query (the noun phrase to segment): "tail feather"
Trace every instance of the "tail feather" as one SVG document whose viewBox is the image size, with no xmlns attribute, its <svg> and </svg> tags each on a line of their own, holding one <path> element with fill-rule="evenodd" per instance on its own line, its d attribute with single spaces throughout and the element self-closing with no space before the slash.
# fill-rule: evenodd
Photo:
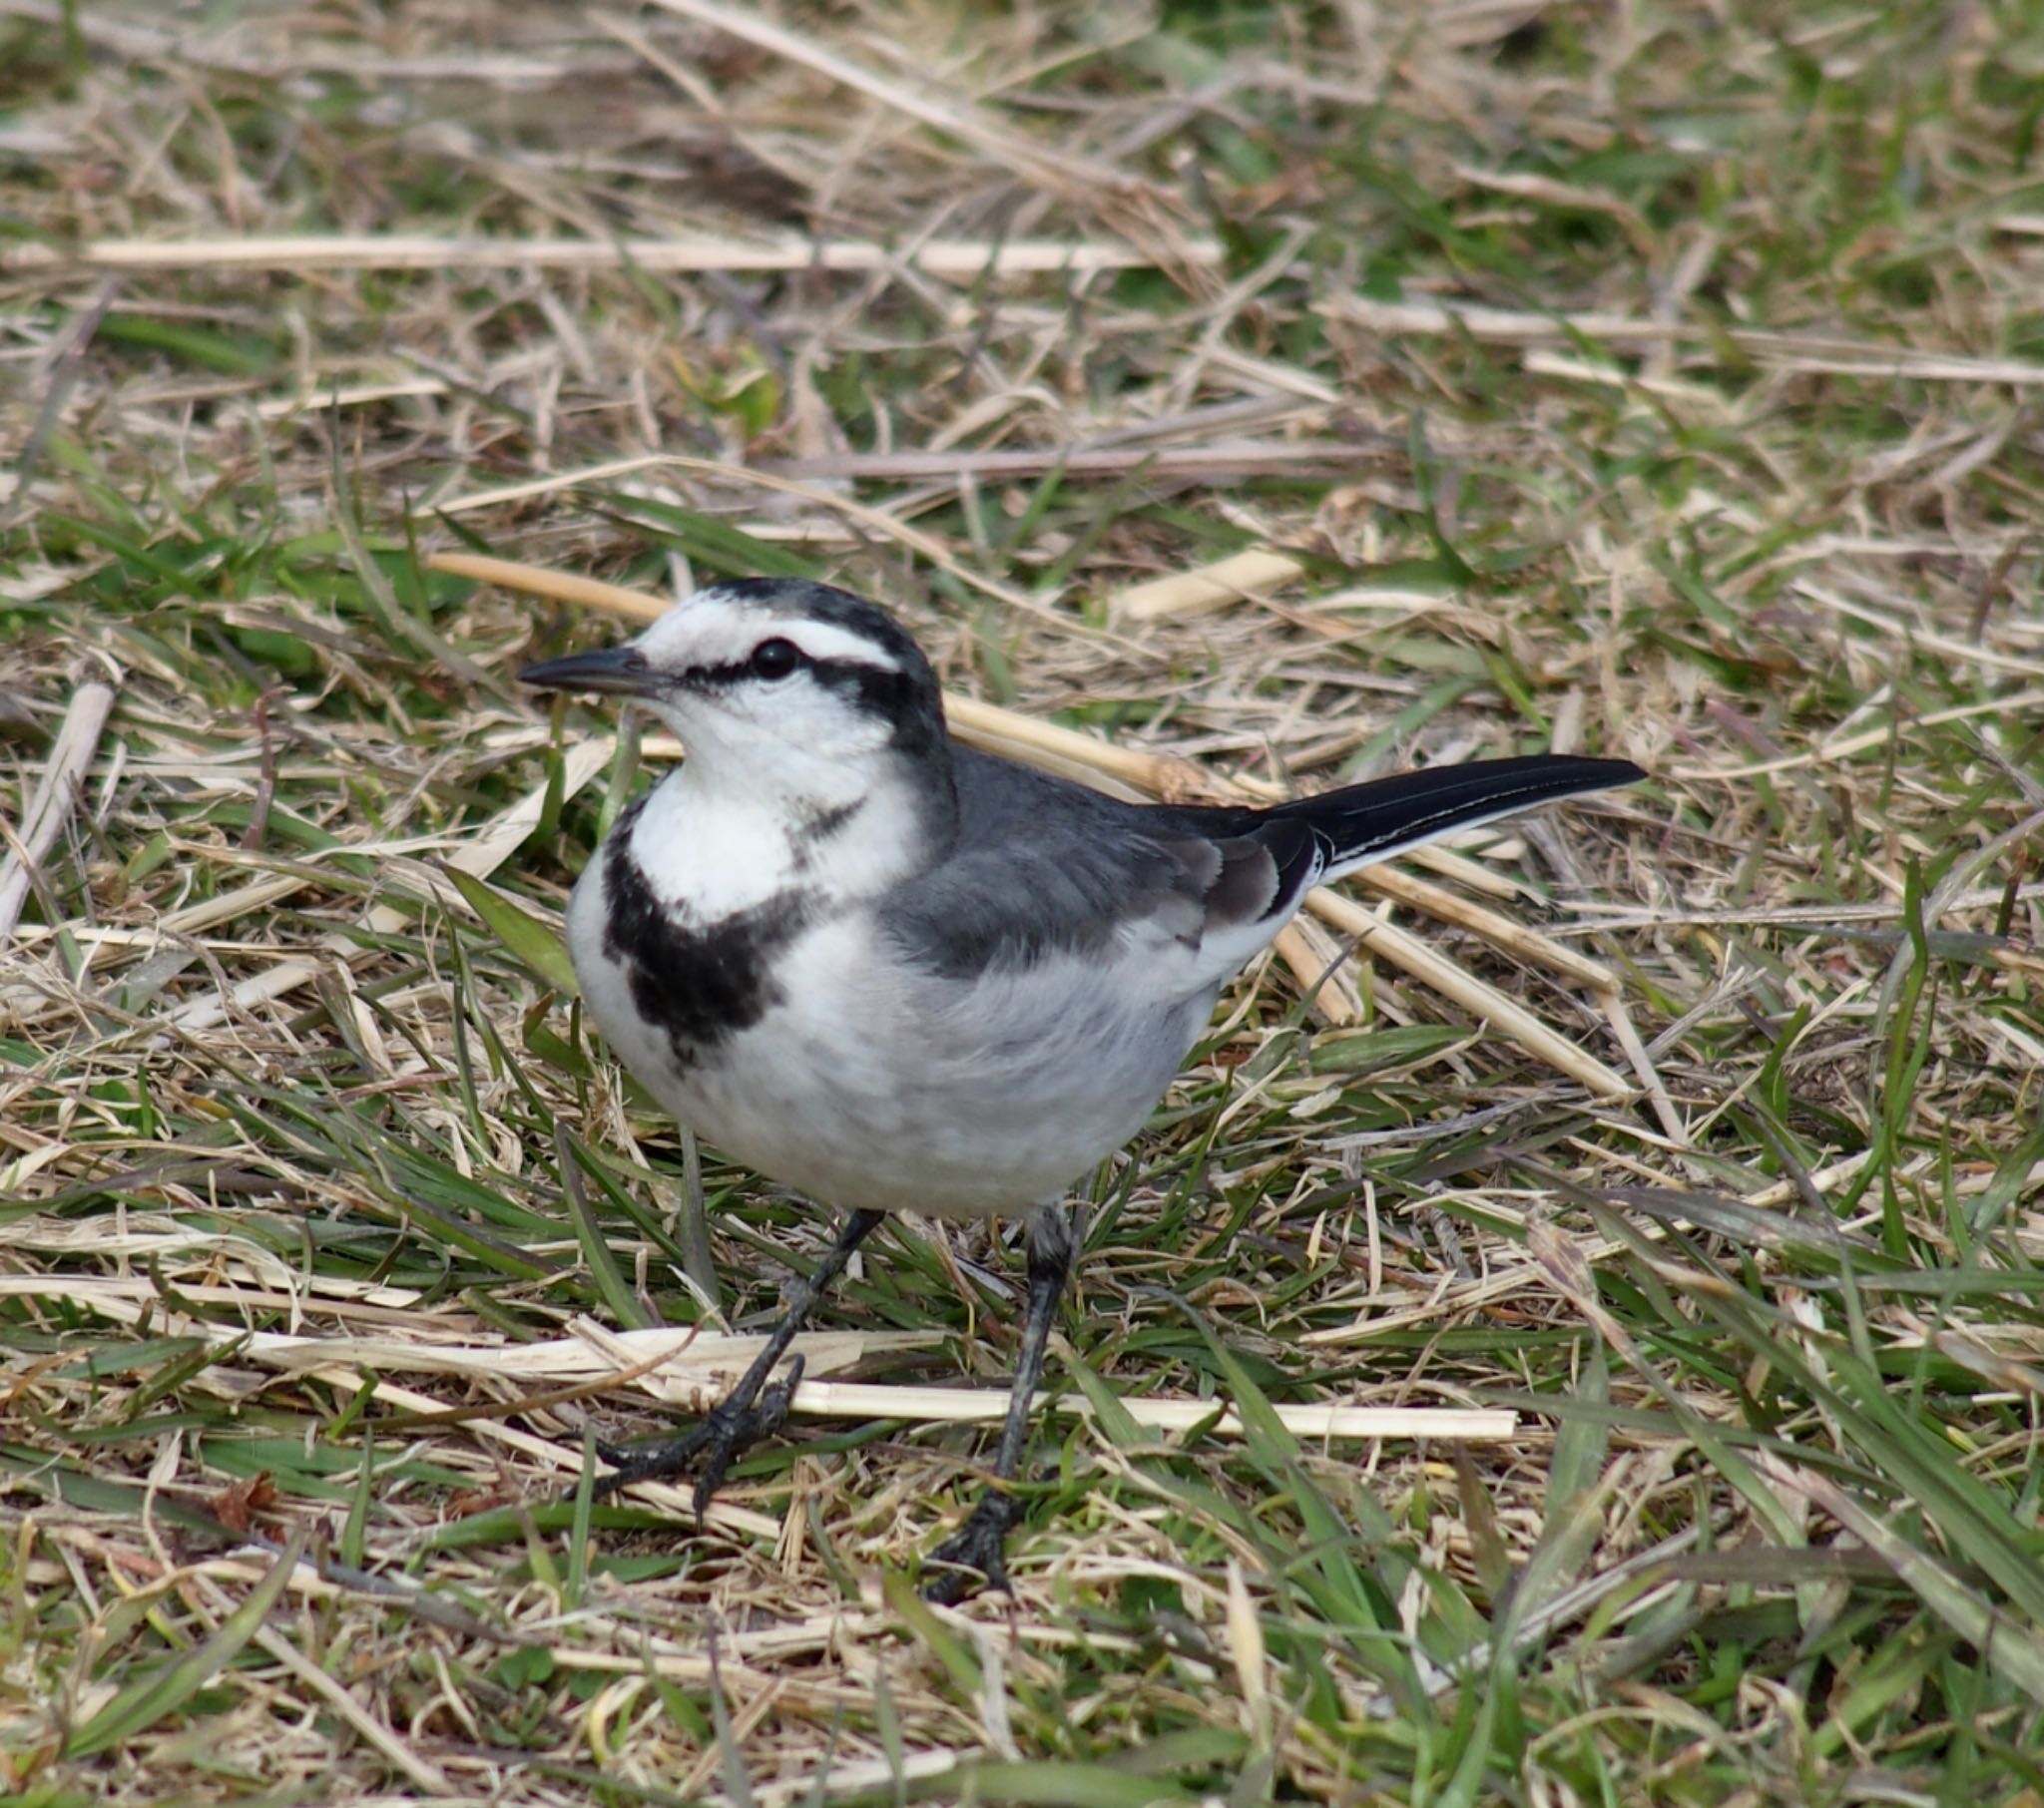
<svg viewBox="0 0 2044 1808">
<path fill-rule="evenodd" d="M 1556 755 L 1533 755 L 1409 771 L 1331 792 L 1279 804 L 1263 813 L 1267 819 L 1297 820 L 1311 828 L 1326 861 L 1323 879 L 1393 856 L 1462 828 L 1475 826 L 1566 796 L 1634 783 L 1646 774 L 1630 760 Z"/>
</svg>

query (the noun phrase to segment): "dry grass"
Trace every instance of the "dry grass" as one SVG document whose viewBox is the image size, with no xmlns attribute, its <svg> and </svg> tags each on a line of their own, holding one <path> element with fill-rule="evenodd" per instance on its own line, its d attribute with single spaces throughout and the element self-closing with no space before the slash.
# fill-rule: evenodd
<svg viewBox="0 0 2044 1808">
<path fill-rule="evenodd" d="M 1360 1803 L 1996 1801 L 2044 1792 L 2039 937 L 2043 315 L 2033 9 L 1498 6 L 824 8 L 108 10 L 0 0 L 0 826 L 1 1792 L 18 1801 Z M 1074 732 L 1038 745 L 1067 764 L 1112 737 L 1123 784 L 1272 790 L 1541 743 L 1632 754 L 1655 782 L 1385 879 L 1245 978 L 1147 1138 L 1101 1179 L 1064 1358 L 1089 1414 L 1046 1419 L 1014 1597 L 932 1610 L 908 1584 L 973 1488 L 983 1433 L 923 1416 L 920 1384 L 997 1383 L 1010 1359 L 1017 1277 L 1001 1246 L 920 1224 L 885 1233 L 820 1323 L 811 1366 L 897 1391 L 816 1394 L 827 1417 L 746 1466 L 701 1538 L 672 1494 L 592 1508 L 582 1436 L 651 1429 L 762 1321 L 825 1220 L 702 1150 L 713 1263 L 690 1240 L 696 1159 L 586 1039 L 545 931 L 581 861 L 661 749 L 582 709 L 541 716 L 506 676 L 593 620 L 429 565 L 466 550 L 665 595 L 726 571 L 810 571 L 888 600 L 961 694 Z M 1517 1412 L 1508 1442 L 1320 1441 L 1277 1412 L 1319 1404 Z M 1380 924 L 1420 933 L 1435 970 L 1352 953 L 1309 1006 L 1297 985 Z M 1210 1400 L 1243 1430 L 1145 1431 L 1120 1396 Z M 649 1365 L 700 1322 L 694 1380 Z M 1470 1013 L 1544 1027 L 1556 1044 L 1483 1034 Z"/>
</svg>

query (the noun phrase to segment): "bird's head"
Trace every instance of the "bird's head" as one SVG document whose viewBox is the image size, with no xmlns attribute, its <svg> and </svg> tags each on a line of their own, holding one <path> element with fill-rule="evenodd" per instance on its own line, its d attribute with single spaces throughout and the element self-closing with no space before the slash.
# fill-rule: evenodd
<svg viewBox="0 0 2044 1808">
<path fill-rule="evenodd" d="M 630 643 L 544 662 L 521 671 L 520 680 L 538 687 L 618 694 L 634 698 L 675 731 L 695 764 L 714 766 L 720 779 L 744 789 L 813 791 L 804 777 L 826 767 L 837 781 L 898 779 L 903 765 L 948 768 L 940 691 L 927 661 L 913 639 L 877 607 L 839 589 L 798 579 L 750 579 L 717 584 L 687 597 Z"/>
</svg>

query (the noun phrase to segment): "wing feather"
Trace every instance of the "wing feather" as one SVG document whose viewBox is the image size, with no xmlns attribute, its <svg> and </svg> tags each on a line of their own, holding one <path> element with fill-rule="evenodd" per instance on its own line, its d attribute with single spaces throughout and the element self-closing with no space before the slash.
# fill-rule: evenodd
<svg viewBox="0 0 2044 1808">
<path fill-rule="evenodd" d="M 1172 964 L 1189 995 L 1216 983 L 1276 934 L 1313 883 L 1466 827 L 1564 796 L 1632 781 L 1644 775 L 1631 762 L 1543 755 L 1418 770 L 1266 809 L 1135 804 L 954 744 L 960 831 L 949 853 L 879 903 L 879 918 L 893 940 L 926 969 L 957 980 L 1077 953 L 1102 958 L 1136 948 L 1181 948 L 1193 958 Z"/>
</svg>

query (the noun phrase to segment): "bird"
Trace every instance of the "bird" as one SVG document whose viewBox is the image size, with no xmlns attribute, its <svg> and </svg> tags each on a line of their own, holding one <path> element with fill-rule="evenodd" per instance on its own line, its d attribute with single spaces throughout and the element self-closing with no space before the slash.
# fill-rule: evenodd
<svg viewBox="0 0 2044 1808">
<path fill-rule="evenodd" d="M 733 1390 L 685 1436 L 647 1450 L 605 1447 L 604 1494 L 646 1479 L 694 1477 L 697 1522 L 739 1455 L 781 1429 L 800 1377 L 800 1358 L 771 1380 L 799 1327 L 863 1240 L 894 1211 L 954 1219 L 1022 1218 L 1028 1303 L 991 1483 L 958 1530 L 924 1560 L 925 1593 L 944 1602 L 1008 1584 L 1005 1551 L 1049 1336 L 1075 1261 L 1070 1187 L 1140 1131 L 1210 1021 L 1225 983 L 1277 936 L 1312 886 L 1471 825 L 1646 776 L 1631 760 L 1544 754 L 1430 766 L 1269 806 L 1128 802 L 952 739 L 937 678 L 916 640 L 877 604 L 805 578 L 741 578 L 694 591 L 629 642 L 551 659 L 520 671 L 527 686 L 626 697 L 677 733 L 685 759 L 621 813 L 573 887 L 565 935 L 587 1011 L 621 1062 L 675 1119 L 746 1167 L 844 1214 L 832 1243 Z"/>
</svg>

